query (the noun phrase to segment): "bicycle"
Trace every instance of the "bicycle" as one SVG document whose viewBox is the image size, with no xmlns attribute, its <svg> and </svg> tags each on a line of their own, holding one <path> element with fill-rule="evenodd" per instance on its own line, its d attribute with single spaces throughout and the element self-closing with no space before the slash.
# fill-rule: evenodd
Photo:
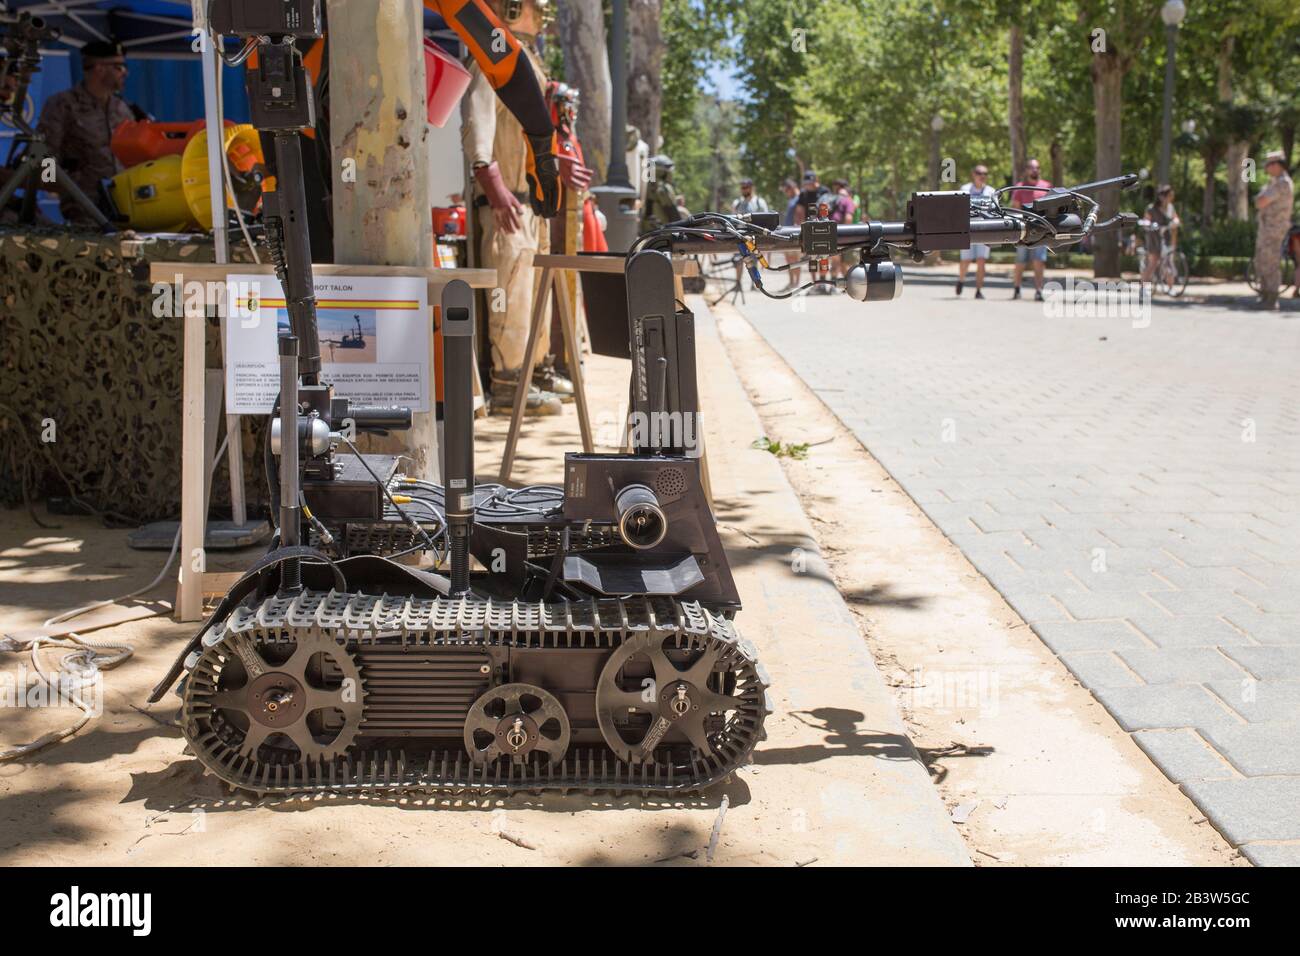
<svg viewBox="0 0 1300 956">
<path fill-rule="evenodd" d="M 1300 231 L 1300 227 L 1293 226 L 1283 240 L 1281 255 L 1281 278 L 1279 286 L 1279 294 L 1285 293 L 1293 283 L 1297 265 L 1294 236 Z M 1260 290 L 1253 255 L 1247 265 L 1245 272 L 1245 280 L 1251 290 L 1257 294 Z"/>
<path fill-rule="evenodd" d="M 1138 229 L 1148 233 L 1160 233 L 1160 247 L 1159 258 L 1152 276 L 1153 283 L 1164 292 L 1172 297 L 1181 296 L 1185 290 L 1190 274 L 1188 261 L 1181 249 L 1170 246 L 1169 239 L 1171 230 L 1169 225 L 1161 225 L 1145 220 L 1138 222 Z M 1145 243 L 1139 243 L 1136 250 L 1138 261 L 1139 276 L 1147 275 L 1147 263 L 1150 253 Z"/>
</svg>

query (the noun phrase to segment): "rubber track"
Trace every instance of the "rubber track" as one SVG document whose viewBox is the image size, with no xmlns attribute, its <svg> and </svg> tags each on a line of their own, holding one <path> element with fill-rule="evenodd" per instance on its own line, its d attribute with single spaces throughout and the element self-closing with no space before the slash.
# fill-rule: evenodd
<svg viewBox="0 0 1300 956">
<path fill-rule="evenodd" d="M 185 739 L 207 769 L 232 786 L 260 794 L 327 793 L 370 794 L 472 792 L 610 791 L 654 795 L 698 792 L 721 781 L 747 762 L 756 744 L 765 737 L 762 724 L 771 710 L 768 678 L 751 644 L 738 636 L 732 622 L 694 603 L 661 598 L 603 599 L 547 604 L 471 598 L 447 599 L 330 592 L 303 591 L 294 598 L 270 597 L 253 606 L 241 606 L 204 636 L 203 648 L 189 656 L 182 695 L 181 724 Z M 361 752 L 314 764 L 260 763 L 240 755 L 207 726 L 211 708 L 205 698 L 214 690 L 225 641 L 237 635 L 265 643 L 294 643 L 299 635 L 322 634 L 346 646 L 377 643 L 422 646 L 549 648 L 561 653 L 570 648 L 615 648 L 626 638 L 654 630 L 685 650 L 721 645 L 719 659 L 736 677 L 734 696 L 744 701 L 715 741 L 715 754 L 694 753 L 689 765 L 626 764 L 604 747 L 574 748 L 554 767 L 540 762 L 520 765 L 504 760 L 482 767 L 474 765 L 461 747 L 409 760 L 405 750 Z"/>
</svg>

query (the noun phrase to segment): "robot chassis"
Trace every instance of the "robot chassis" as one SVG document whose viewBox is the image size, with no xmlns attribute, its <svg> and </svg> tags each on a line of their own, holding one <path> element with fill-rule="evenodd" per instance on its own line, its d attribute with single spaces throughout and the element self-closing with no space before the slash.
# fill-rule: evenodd
<svg viewBox="0 0 1300 956">
<path fill-rule="evenodd" d="M 291 38 L 313 34 L 312 18 L 262 26 L 220 16 L 217 3 L 212 18 L 221 33 L 258 35 L 259 65 L 249 78 L 256 125 L 274 132 L 281 187 L 268 214 L 268 235 L 288 304 L 292 332 L 280 338 L 281 395 L 268 440 L 268 482 L 279 497 L 279 532 L 269 552 L 234 585 L 154 690 L 154 702 L 179 682 L 182 735 L 205 768 L 233 787 L 256 793 L 334 793 L 611 791 L 659 795 L 698 793 L 747 763 L 772 709 L 767 674 L 733 623 L 741 604 L 700 478 L 693 315 L 674 299 L 670 254 L 739 249 L 760 287 L 766 251 L 798 249 L 816 265 L 850 248 L 862 256 L 843 282 L 862 301 L 895 298 L 903 283 L 887 246 L 923 253 L 981 242 L 1068 245 L 1095 229 L 1097 205 L 1086 192 L 1135 181 L 1136 176 L 1050 193 L 1029 212 L 972 207 L 965 193 L 916 194 L 905 222 L 837 226 L 822 214 L 797 229 L 778 229 L 774 220 L 703 214 L 640 238 L 627 263 L 633 423 L 629 454 L 566 454 L 563 487 L 475 485 L 473 473 L 473 296 L 464 282 L 450 282 L 441 299 L 445 378 L 444 487 L 401 475 L 396 457 L 358 453 L 352 432 L 409 428 L 409 409 L 355 407 L 322 382 L 297 131 L 311 124 L 312 103 Z M 398 559 L 431 553 L 449 573 L 419 569 Z"/>
</svg>

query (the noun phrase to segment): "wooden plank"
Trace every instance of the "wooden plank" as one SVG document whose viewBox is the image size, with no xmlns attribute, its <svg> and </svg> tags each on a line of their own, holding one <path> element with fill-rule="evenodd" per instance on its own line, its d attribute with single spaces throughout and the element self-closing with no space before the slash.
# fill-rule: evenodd
<svg viewBox="0 0 1300 956">
<path fill-rule="evenodd" d="M 558 300 L 562 328 L 569 356 L 569 370 L 573 384 L 584 451 L 589 454 L 595 451 L 580 351 L 572 290 L 565 285 L 563 278 L 572 272 L 558 274 L 555 284 L 556 296 Z"/>
<path fill-rule="evenodd" d="M 540 279 L 534 287 L 533 308 L 522 369 L 533 369 L 539 356 L 535 354 L 540 345 L 540 331 L 543 321 L 550 321 L 550 304 L 554 273 L 549 267 L 541 271 Z M 517 384 L 511 422 L 508 432 L 499 473 L 499 482 L 503 484 L 508 482 L 512 471 L 517 444 L 524 417 L 524 411 L 531 374 L 525 375 L 521 369 L 520 380 Z"/>
<path fill-rule="evenodd" d="M 225 373 L 223 369 L 205 369 L 204 436 L 204 462 L 207 463 L 204 469 L 204 504 L 206 516 L 207 505 L 211 498 L 211 481 L 214 472 L 210 466 L 215 456 L 218 440 L 218 426 L 223 424 L 222 403 Z"/>
<path fill-rule="evenodd" d="M 312 267 L 316 276 L 349 275 L 361 277 L 371 276 L 388 277 L 427 276 L 431 304 L 435 302 L 443 286 L 455 279 L 462 279 L 473 288 L 488 289 L 497 286 L 497 270 L 474 268 L 441 269 L 410 266 L 319 264 Z M 150 268 L 150 282 L 175 282 L 180 275 L 180 281 L 224 281 L 231 275 L 274 275 L 274 267 L 269 264 L 236 263 L 219 265 L 212 263 L 174 262 L 152 262 Z"/>
<path fill-rule="evenodd" d="M 566 269 L 580 272 L 615 273 L 623 272 L 626 261 L 624 257 L 616 255 L 603 256 L 585 255 L 540 254 L 534 257 L 534 268 Z M 698 263 L 693 259 L 674 258 L 673 263 L 674 273 L 679 276 L 692 277 L 700 274 Z"/>
<path fill-rule="evenodd" d="M 181 535 L 176 619 L 183 622 L 198 621 L 202 616 L 201 576 L 204 560 L 205 527 L 205 481 L 207 469 L 204 459 L 205 352 L 206 316 L 200 311 L 184 316 L 183 359 L 182 428 Z"/>
</svg>

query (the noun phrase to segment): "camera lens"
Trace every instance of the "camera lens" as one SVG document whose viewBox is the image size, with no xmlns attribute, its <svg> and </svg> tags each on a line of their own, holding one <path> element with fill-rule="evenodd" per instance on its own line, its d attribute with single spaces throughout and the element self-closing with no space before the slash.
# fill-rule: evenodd
<svg viewBox="0 0 1300 956">
<path fill-rule="evenodd" d="M 889 260 L 875 260 L 855 265 L 848 273 L 845 280 L 846 290 L 851 297 L 859 301 L 887 301 L 895 299 L 901 295 L 903 284 L 902 268 Z"/>
<path fill-rule="evenodd" d="M 653 491 L 645 485 L 633 484 L 620 490 L 615 498 L 619 534 L 624 543 L 638 551 L 655 547 L 664 539 L 667 529 L 667 520 Z"/>
</svg>

